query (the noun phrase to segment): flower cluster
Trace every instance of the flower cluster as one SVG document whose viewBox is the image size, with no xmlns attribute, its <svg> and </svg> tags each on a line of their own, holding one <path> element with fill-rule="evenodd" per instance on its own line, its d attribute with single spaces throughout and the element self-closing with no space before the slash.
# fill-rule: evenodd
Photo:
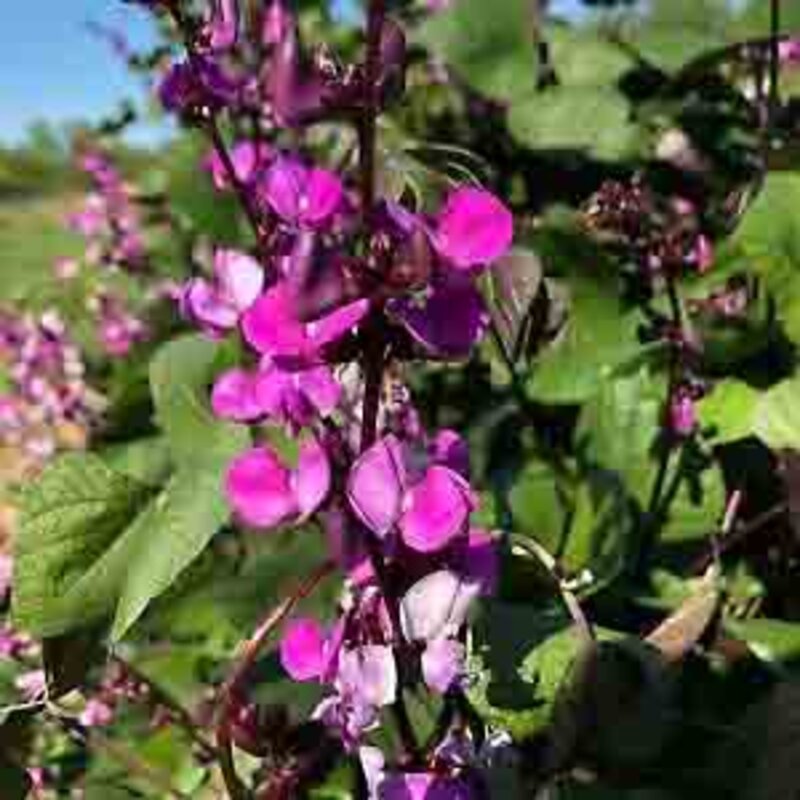
<svg viewBox="0 0 800 800">
<path fill-rule="evenodd" d="M 81 350 L 71 339 L 62 318 L 54 311 L 47 311 L 39 315 L 17 315 L 5 310 L 0 316 L 0 357 L 8 382 L 8 388 L 0 396 L 0 440 L 7 446 L 18 448 L 35 462 L 41 462 L 50 457 L 60 444 L 74 446 L 81 443 L 85 431 L 96 422 L 102 411 L 102 400 L 86 382 L 86 370 Z"/>
<path fill-rule="evenodd" d="M 468 357 L 485 332 L 489 319 L 478 281 L 512 247 L 513 216 L 498 198 L 478 186 L 453 186 L 434 211 L 381 195 L 371 167 L 362 161 L 359 181 L 314 162 L 304 150 L 279 147 L 270 135 L 278 126 L 299 128 L 323 115 L 342 114 L 358 125 L 366 104 L 377 113 L 403 83 L 404 37 L 395 22 L 372 12 L 371 48 L 365 63 L 342 66 L 331 53 L 304 54 L 293 14 L 281 0 L 271 0 L 254 32 L 245 30 L 232 2 L 214 3 L 208 16 L 192 23 L 172 10 L 190 52 L 165 75 L 159 89 L 163 106 L 210 131 L 213 148 L 202 163 L 217 190 L 237 195 L 257 240 L 252 251 L 217 247 L 211 271 L 186 281 L 178 297 L 182 315 L 210 338 L 234 336 L 246 346 L 242 362 L 218 376 L 211 393 L 211 407 L 220 418 L 255 426 L 256 444 L 231 462 L 223 486 L 236 519 L 247 528 L 272 531 L 316 521 L 345 580 L 336 620 L 329 624 L 303 616 L 289 621 L 280 646 L 281 663 L 292 679 L 323 685 L 327 695 L 312 715 L 353 752 L 359 752 L 373 797 L 471 797 L 479 756 L 441 743 L 409 770 L 371 752 L 366 742 L 388 706 L 403 716 L 404 691 L 416 686 L 437 694 L 463 696 L 466 677 L 465 635 L 471 603 L 494 588 L 497 570 L 496 536 L 470 524 L 480 500 L 470 484 L 468 447 L 455 430 L 425 431 L 401 377 L 404 360 L 450 360 Z M 226 147 L 217 125 L 224 113 L 260 121 L 255 135 Z M 275 444 L 274 430 L 284 430 L 297 445 L 293 454 Z M 254 53 L 265 60 L 254 68 Z"/>
</svg>

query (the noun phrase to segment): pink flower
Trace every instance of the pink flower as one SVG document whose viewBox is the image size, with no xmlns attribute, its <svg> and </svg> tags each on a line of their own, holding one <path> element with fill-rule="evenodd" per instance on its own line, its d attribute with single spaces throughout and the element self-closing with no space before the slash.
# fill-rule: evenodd
<svg viewBox="0 0 800 800">
<path fill-rule="evenodd" d="M 348 482 L 348 498 L 353 509 L 367 527 L 383 539 L 396 527 L 406 545 L 419 552 L 434 552 L 442 549 L 465 531 L 468 517 L 477 504 L 468 484 L 460 474 L 442 465 L 433 464 L 422 470 L 411 470 L 412 458 L 407 446 L 390 434 L 379 441 L 363 454 L 352 467 Z"/>
<path fill-rule="evenodd" d="M 275 45 L 283 41 L 294 27 L 294 18 L 288 9 L 284 0 L 270 0 L 269 5 L 264 9 L 261 27 L 261 42 L 267 46 Z"/>
<path fill-rule="evenodd" d="M 287 673 L 295 680 L 301 682 L 320 678 L 323 672 L 324 660 L 325 635 L 323 629 L 315 620 L 305 618 L 295 620 L 288 625 L 281 640 L 280 651 L 281 664 Z"/>
<path fill-rule="evenodd" d="M 781 41 L 778 46 L 779 59 L 782 64 L 788 66 L 794 66 L 800 64 L 800 39 L 796 38 L 791 38 Z"/>
<path fill-rule="evenodd" d="M 244 185 L 250 183 L 272 156 L 272 149 L 266 143 L 243 140 L 238 142 L 231 148 L 230 159 L 237 177 Z M 206 158 L 203 163 L 204 167 L 210 171 L 214 185 L 219 190 L 224 190 L 230 188 L 230 176 L 222 160 L 215 149 Z"/>
<path fill-rule="evenodd" d="M 343 186 L 338 176 L 330 171 L 314 167 L 308 167 L 296 158 L 282 156 L 276 159 L 266 172 L 262 183 L 258 188 L 259 195 L 285 223 L 297 228 L 320 228 L 325 226 L 341 207 L 343 200 Z"/>
<path fill-rule="evenodd" d="M 215 336 L 221 335 L 236 326 L 240 317 L 257 299 L 263 287 L 264 275 L 260 264 L 248 255 L 230 249 L 220 249 L 215 253 L 214 266 L 214 282 L 201 278 L 192 279 L 185 285 L 181 299 L 182 309 L 186 315 L 197 321 L 208 334 Z"/>
<path fill-rule="evenodd" d="M 260 296 L 244 315 L 242 323 L 242 330 L 247 341 L 261 354 L 275 358 L 289 358 L 312 361 L 317 359 L 322 348 L 354 330 L 369 310 L 369 300 L 363 299 L 341 306 L 317 320 L 302 323 L 297 317 L 289 288 L 283 283 L 279 283 Z"/>
<path fill-rule="evenodd" d="M 15 686 L 20 691 L 28 701 L 35 701 L 44 697 L 46 693 L 46 679 L 44 670 L 34 670 L 23 673 L 15 679 Z"/>
<path fill-rule="evenodd" d="M 670 422 L 672 430 L 677 436 L 684 437 L 690 436 L 693 432 L 697 424 L 697 415 L 693 398 L 691 392 L 685 388 L 678 388 L 670 402 Z"/>
<path fill-rule="evenodd" d="M 462 187 L 451 194 L 437 219 L 433 239 L 434 245 L 440 254 L 456 269 L 467 269 L 492 263 L 504 255 L 510 248 L 513 238 L 513 215 L 498 199 L 488 192 L 470 187 Z"/>
<path fill-rule="evenodd" d="M 421 664 L 423 677 L 426 684 L 431 690 L 439 694 L 444 694 L 453 686 L 463 680 L 465 673 L 466 650 L 463 644 L 455 639 L 445 638 L 439 638 L 428 643 L 421 657 Z"/>
<path fill-rule="evenodd" d="M 88 700 L 84 709 L 79 716 L 79 722 L 85 727 L 102 727 L 106 726 L 112 722 L 114 714 L 113 708 L 104 701 L 94 698 Z"/>
<path fill-rule="evenodd" d="M 327 454 L 315 439 L 311 439 L 302 444 L 297 468 L 290 470 L 268 446 L 255 447 L 234 459 L 228 470 L 225 485 L 227 499 L 237 516 L 247 524 L 256 527 L 271 528 L 294 519 L 302 519 L 314 513 L 324 500 L 330 488 L 331 476 Z"/>
</svg>

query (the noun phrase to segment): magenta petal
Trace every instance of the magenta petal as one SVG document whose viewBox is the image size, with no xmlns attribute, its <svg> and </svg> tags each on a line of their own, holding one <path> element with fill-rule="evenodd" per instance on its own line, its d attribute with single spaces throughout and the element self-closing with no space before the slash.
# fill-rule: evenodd
<svg viewBox="0 0 800 800">
<path fill-rule="evenodd" d="M 273 527 L 293 516 L 297 510 L 295 498 L 290 482 L 290 473 L 277 457 L 273 451 L 265 447 L 256 447 L 235 458 L 227 472 L 225 488 L 228 501 L 238 516 L 247 524 L 260 527 Z"/>
<path fill-rule="evenodd" d="M 296 681 L 306 681 L 320 679 L 324 666 L 324 658 L 325 636 L 322 628 L 316 620 L 304 618 L 292 621 L 287 626 L 280 644 L 280 655 L 281 663 L 285 671 Z"/>
<path fill-rule="evenodd" d="M 214 331 L 227 330 L 236 326 L 238 319 L 238 312 L 220 296 L 219 292 L 206 280 L 202 278 L 192 279 L 186 290 L 184 304 L 192 316 L 204 326 Z"/>
<path fill-rule="evenodd" d="M 327 366 L 320 366 L 311 368 L 300 373 L 299 378 L 299 388 L 318 412 L 324 416 L 329 415 L 337 406 L 340 400 L 342 391 L 341 386 Z"/>
<path fill-rule="evenodd" d="M 452 193 L 439 216 L 434 242 L 438 252 L 457 268 L 466 269 L 495 261 L 507 252 L 513 241 L 513 215 L 492 193 L 469 187 L 464 187 Z"/>
<path fill-rule="evenodd" d="M 404 446 L 396 437 L 390 435 L 380 440 L 365 452 L 353 465 L 348 481 L 347 492 L 351 506 L 367 527 L 381 537 L 385 537 L 396 523 L 400 515 L 403 496 L 407 477 L 405 463 Z"/>
<path fill-rule="evenodd" d="M 300 221 L 306 225 L 313 226 L 323 224 L 339 209 L 343 196 L 343 187 L 339 178 L 335 173 L 314 167 L 307 175 L 306 184 L 303 194 L 300 199 Z"/>
<path fill-rule="evenodd" d="M 370 305 L 369 300 L 361 299 L 340 307 L 325 316 L 306 325 L 306 331 L 314 347 L 318 349 L 338 339 L 346 333 L 354 330 L 358 324 L 368 313 Z"/>
<path fill-rule="evenodd" d="M 429 296 L 423 299 L 402 299 L 391 303 L 391 311 L 404 325 L 413 338 L 432 354 L 447 357 L 466 357 L 484 334 L 490 320 L 481 294 L 468 277 L 450 273 L 446 278 L 437 280 L 432 286 Z"/>
<path fill-rule="evenodd" d="M 466 651 L 464 645 L 455 639 L 445 638 L 439 638 L 428 643 L 421 657 L 421 664 L 423 676 L 426 684 L 432 691 L 443 694 L 464 676 Z"/>
<path fill-rule="evenodd" d="M 407 773 L 388 776 L 379 786 L 376 800 L 428 800 L 437 778 L 433 773 Z"/>
<path fill-rule="evenodd" d="M 243 253 L 229 249 L 218 249 L 215 254 L 214 268 L 220 288 L 233 307 L 240 313 L 244 311 L 254 303 L 260 294 L 264 283 L 264 274 L 261 265 L 253 258 Z"/>
<path fill-rule="evenodd" d="M 400 604 L 401 620 L 404 636 L 411 641 L 431 641 L 435 639 L 455 636 L 465 621 L 470 604 L 478 595 L 480 590 L 477 584 L 467 582 L 450 570 L 440 570 L 426 576 L 418 581 L 407 591 Z"/>
<path fill-rule="evenodd" d="M 305 189 L 308 179 L 308 171 L 301 162 L 293 158 L 281 156 L 275 160 L 266 173 L 262 189 L 263 197 L 281 219 L 290 223 L 297 223 L 301 213 L 302 199 L 305 195 Z"/>
<path fill-rule="evenodd" d="M 492 594 L 497 586 L 500 570 L 500 556 L 496 539 L 489 532 L 476 528 L 470 530 L 468 540 L 460 556 L 459 565 L 459 570 L 466 581 L 477 585 L 482 594 Z"/>
<path fill-rule="evenodd" d="M 310 439 L 302 445 L 299 457 L 297 469 L 294 476 L 294 482 L 298 508 L 303 517 L 307 517 L 317 510 L 328 494 L 331 484 L 331 472 L 330 463 L 326 450 L 314 439 Z"/>
<path fill-rule="evenodd" d="M 242 327 L 245 338 L 260 354 L 273 356 L 296 355 L 305 352 L 308 346 L 305 328 L 295 317 L 290 299 L 284 285 L 278 284 L 259 297 L 243 316 Z"/>
<path fill-rule="evenodd" d="M 242 369 L 236 368 L 223 373 L 217 380 L 212 390 L 211 403 L 214 412 L 218 417 L 239 422 L 247 422 L 258 418 L 263 412 L 256 393 L 257 377 Z"/>
<path fill-rule="evenodd" d="M 254 391 L 259 405 L 265 415 L 282 418 L 285 413 L 284 399 L 287 392 L 291 390 L 293 379 L 292 374 L 276 365 L 271 363 L 260 368 L 256 374 Z"/>
<path fill-rule="evenodd" d="M 455 537 L 463 532 L 473 507 L 469 487 L 461 476 L 447 468 L 434 465 L 429 468 L 422 480 L 409 491 L 404 502 L 404 512 L 399 523 L 401 534 L 406 545 L 419 552 L 432 552 L 442 549 Z"/>
</svg>

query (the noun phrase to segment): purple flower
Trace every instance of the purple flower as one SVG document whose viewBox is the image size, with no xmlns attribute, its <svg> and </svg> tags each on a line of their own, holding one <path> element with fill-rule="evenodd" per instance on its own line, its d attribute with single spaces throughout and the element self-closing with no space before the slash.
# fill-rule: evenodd
<svg viewBox="0 0 800 800">
<path fill-rule="evenodd" d="M 307 166 L 295 158 L 283 156 L 275 160 L 266 173 L 262 182 L 258 188 L 258 196 L 287 224 L 293 227 L 318 229 L 326 226 L 341 207 L 343 199 L 343 187 L 339 178 L 335 173 L 319 168 Z"/>
<path fill-rule="evenodd" d="M 378 787 L 377 800 L 473 800 L 476 796 L 467 782 L 456 778 L 443 777 L 435 773 L 419 772 L 415 773 L 401 773 L 392 775 L 384 779 Z"/>
<path fill-rule="evenodd" d="M 201 36 L 205 40 L 204 44 L 213 52 L 218 52 L 228 50 L 235 46 L 238 37 L 239 25 L 239 17 L 238 0 L 213 0 L 209 16 L 206 20 Z"/>
<path fill-rule="evenodd" d="M 466 579 L 450 570 L 443 569 L 429 574 L 418 581 L 407 591 L 401 602 L 401 620 L 405 638 L 410 641 L 429 642 L 443 638 L 450 638 L 456 635 L 466 619 L 469 607 L 481 591 L 480 585 Z"/>
<path fill-rule="evenodd" d="M 264 415 L 264 409 L 257 396 L 257 391 L 258 378 L 257 374 L 240 368 L 232 368 L 221 375 L 216 381 L 212 391 L 211 404 L 215 415 L 221 418 L 243 423 L 253 421 Z"/>
<path fill-rule="evenodd" d="M 488 326 L 489 316 L 480 293 L 470 278 L 456 274 L 438 273 L 426 292 L 414 297 L 394 300 L 390 306 L 391 313 L 400 321 L 415 340 L 431 355 L 454 358 L 467 356 L 483 336 Z"/>
<path fill-rule="evenodd" d="M 285 370 L 279 364 L 272 363 L 260 369 L 256 381 L 256 396 L 266 415 L 283 421 L 295 427 L 302 427 L 308 425 L 319 416 L 325 417 L 330 415 L 337 406 L 341 396 L 341 387 L 327 366 L 321 365 L 293 370 Z"/>
<path fill-rule="evenodd" d="M 670 402 L 669 414 L 671 429 L 678 437 L 689 437 L 694 431 L 697 424 L 697 415 L 693 397 L 691 391 L 685 387 L 680 387 L 675 392 Z"/>
<path fill-rule="evenodd" d="M 302 444 L 297 467 L 293 470 L 287 467 L 268 446 L 255 447 L 237 457 L 229 467 L 225 482 L 225 491 L 229 503 L 239 518 L 249 525 L 262 528 L 272 528 L 293 520 L 303 519 L 316 511 L 327 495 L 330 488 L 331 476 L 327 455 L 321 445 L 313 438 Z"/>
<path fill-rule="evenodd" d="M 423 471 L 410 469 L 412 458 L 409 449 L 392 434 L 380 440 L 362 455 L 353 466 L 348 481 L 348 496 L 351 506 L 367 527 L 383 539 L 396 527 L 406 545 L 415 551 L 427 553 L 441 550 L 466 531 L 469 515 L 477 504 L 466 480 L 459 474 L 442 465 L 432 464 Z"/>
<path fill-rule="evenodd" d="M 446 693 L 451 687 L 460 683 L 465 675 L 466 648 L 461 642 L 448 638 L 438 638 L 428 643 L 421 657 L 422 674 L 426 685 L 433 691 L 440 694 Z"/>
<path fill-rule="evenodd" d="M 95 727 L 104 727 L 108 725 L 113 721 L 114 713 L 113 708 L 104 701 L 94 698 L 90 698 L 87 702 L 85 707 L 79 717 L 79 721 L 83 726 L 88 728 Z"/>
<path fill-rule="evenodd" d="M 294 27 L 294 18 L 288 9 L 284 0 L 271 0 L 263 12 L 261 26 L 261 41 L 266 46 L 276 45 L 285 40 Z"/>
<path fill-rule="evenodd" d="M 197 321 L 209 335 L 220 336 L 236 326 L 242 314 L 255 303 L 263 287 L 264 274 L 260 264 L 248 255 L 234 250 L 217 249 L 214 260 L 214 283 L 202 277 L 192 279 L 185 285 L 181 298 L 181 307 L 186 316 Z"/>
<path fill-rule="evenodd" d="M 260 354 L 277 359 L 282 358 L 313 362 L 318 358 L 321 349 L 337 340 L 347 333 L 353 331 L 369 310 L 369 301 L 365 299 L 355 301 L 340 307 L 320 318 L 310 322 L 303 322 L 298 319 L 289 288 L 285 283 L 279 283 L 260 296 L 244 316 L 242 327 L 245 338 Z"/>
<path fill-rule="evenodd" d="M 243 140 L 236 143 L 231 149 L 229 155 L 237 178 L 244 184 L 249 184 L 272 158 L 273 153 L 272 148 L 266 143 Z M 205 159 L 203 163 L 204 167 L 210 171 L 215 188 L 219 190 L 225 190 L 230 188 L 230 175 L 215 148 Z"/>
<path fill-rule="evenodd" d="M 437 218 L 433 241 L 438 252 L 456 269 L 468 269 L 492 263 L 504 255 L 510 248 L 513 238 L 513 215 L 497 198 L 488 192 L 470 187 L 463 187 L 452 193 Z"/>
<path fill-rule="evenodd" d="M 286 672 L 296 681 L 301 682 L 318 679 L 322 676 L 325 662 L 324 653 L 326 639 L 324 631 L 320 625 L 313 619 L 303 618 L 292 621 L 287 627 L 282 638 L 280 648 L 280 655 L 281 663 Z"/>
<path fill-rule="evenodd" d="M 780 62 L 784 65 L 789 66 L 794 66 L 800 64 L 800 39 L 796 38 L 790 38 L 780 42 L 778 46 Z"/>
<path fill-rule="evenodd" d="M 190 62 L 179 62 L 171 66 L 161 80 L 158 89 L 159 100 L 167 111 L 180 114 L 188 113 L 193 114 L 204 108 L 219 109 L 233 102 L 237 97 L 239 88 L 236 82 L 212 59 L 206 56 L 198 56 Z"/>
</svg>

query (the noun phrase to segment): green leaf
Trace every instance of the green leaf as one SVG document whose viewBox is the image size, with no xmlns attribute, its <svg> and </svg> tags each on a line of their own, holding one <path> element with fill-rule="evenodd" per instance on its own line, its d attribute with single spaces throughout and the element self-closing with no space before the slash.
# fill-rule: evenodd
<svg viewBox="0 0 800 800">
<path fill-rule="evenodd" d="M 126 535 L 136 542 L 136 548 L 117 605 L 111 635 L 113 639 L 120 639 L 138 618 L 152 599 L 168 589 L 182 572 L 205 548 L 215 533 L 228 521 L 230 513 L 221 491 L 221 474 L 217 470 L 186 471 L 177 474 L 168 484 L 165 489 L 135 521 Z"/>
<path fill-rule="evenodd" d="M 219 356 L 218 346 L 192 337 L 169 342 L 156 356 L 152 369 L 153 392 L 159 421 L 167 436 L 171 459 L 178 467 L 163 491 L 147 502 L 153 490 L 111 469 L 94 455 L 65 457 L 49 468 L 24 496 L 22 528 L 17 544 L 17 579 L 15 595 L 15 614 L 20 625 L 42 636 L 59 635 L 113 616 L 112 637 L 119 640 L 154 598 L 166 590 L 206 546 L 216 531 L 228 521 L 229 513 L 222 494 L 223 473 L 230 459 L 248 445 L 246 429 L 217 421 L 209 411 L 206 391 Z"/>
<path fill-rule="evenodd" d="M 429 17 L 417 31 L 417 40 L 445 61 L 474 88 L 492 98 L 508 100 L 534 86 L 536 81 L 536 60 L 530 28 L 530 4 L 528 0 L 505 0 L 501 3 L 490 4 L 482 0 L 461 0 L 447 10 Z"/>
<path fill-rule="evenodd" d="M 787 335 L 794 343 L 800 343 L 800 215 L 796 212 L 800 204 L 800 174 L 789 172 L 773 172 L 768 175 L 760 193 L 746 213 L 732 240 L 732 244 L 742 250 L 741 265 L 759 276 L 773 296 L 778 314 Z"/>
<path fill-rule="evenodd" d="M 159 426 L 166 435 L 172 459 L 179 467 L 198 468 L 215 467 L 246 445 L 246 435 L 242 427 L 218 420 L 212 413 L 208 398 L 209 387 L 219 368 L 220 363 L 226 356 L 223 346 L 200 336 L 187 335 L 169 342 L 160 349 L 153 359 L 150 370 L 150 383 Z"/>
<path fill-rule="evenodd" d="M 642 354 L 643 349 L 636 336 L 638 317 L 635 313 L 625 311 L 616 294 L 602 288 L 597 281 L 588 278 L 574 277 L 569 284 L 571 293 L 570 316 L 559 338 L 539 356 L 528 386 L 531 396 L 538 401 L 548 403 L 580 403 L 590 398 L 601 383 L 613 377 L 616 372 Z"/>
<path fill-rule="evenodd" d="M 632 374 L 601 383 L 595 395 L 582 409 L 576 436 L 580 449 L 589 463 L 617 473 L 622 480 L 627 492 L 641 510 L 647 509 L 659 465 L 656 445 L 660 434 L 665 393 L 664 381 L 653 378 L 645 368 Z M 707 460 L 703 454 L 690 449 L 685 451 L 682 459 L 674 459 L 665 484 L 674 486 L 662 531 L 662 541 L 679 541 L 706 536 L 716 523 L 723 508 L 725 493 L 721 472 L 716 464 Z"/>
<path fill-rule="evenodd" d="M 468 694 L 471 703 L 486 722 L 507 730 L 517 741 L 529 738 L 543 730 L 548 723 L 559 688 L 568 669 L 580 650 L 579 637 L 561 613 L 523 605 L 485 601 L 473 628 L 468 670 L 470 676 Z"/>
<path fill-rule="evenodd" d="M 629 103 L 621 93 L 613 87 L 599 86 L 582 86 L 573 88 L 555 87 L 542 92 L 532 92 L 512 105 L 508 118 L 509 128 L 516 141 L 531 149 L 585 151 L 600 159 L 616 160 L 634 154 L 644 132 L 632 121 Z"/>
<path fill-rule="evenodd" d="M 0 756 L 0 787 L 2 787 L 2 795 L 5 800 L 25 800 L 29 795 L 32 785 L 31 780 L 26 770 L 16 764 L 12 763 L 2 756 Z"/>
<path fill-rule="evenodd" d="M 703 424 L 709 427 L 712 441 L 718 445 L 751 436 L 757 436 L 764 444 L 773 449 L 800 449 L 800 373 L 763 391 L 759 391 L 740 381 L 731 379 L 723 381 L 699 405 L 700 417 Z"/>
<path fill-rule="evenodd" d="M 731 618 L 725 620 L 725 629 L 735 637 L 745 642 L 759 659 L 779 669 L 796 667 L 800 659 L 800 626 L 796 623 L 766 618 L 743 620 Z"/>
<path fill-rule="evenodd" d="M 40 636 L 56 636 L 73 629 L 86 626 L 108 614 L 113 608 L 120 585 L 129 566 L 130 543 L 119 534 L 147 501 L 149 490 L 140 484 L 111 470 L 96 456 L 71 454 L 54 461 L 23 494 L 21 528 L 15 542 L 15 565 L 13 609 L 16 625 Z"/>
</svg>

